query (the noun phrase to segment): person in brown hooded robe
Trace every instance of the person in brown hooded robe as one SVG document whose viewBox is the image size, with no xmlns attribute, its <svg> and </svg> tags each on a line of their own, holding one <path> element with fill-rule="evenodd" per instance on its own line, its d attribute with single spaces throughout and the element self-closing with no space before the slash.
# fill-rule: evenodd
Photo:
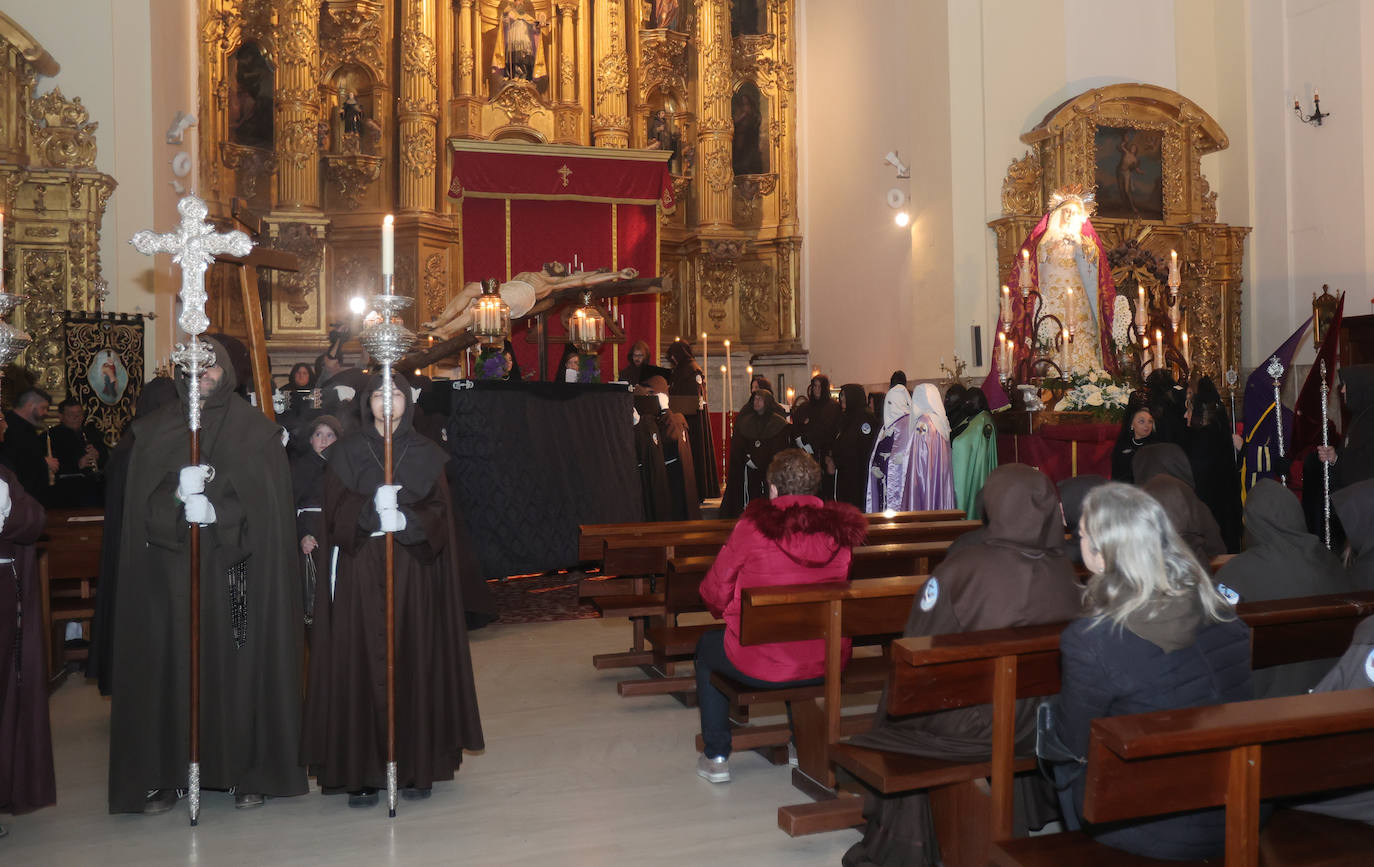
<svg viewBox="0 0 1374 867">
<path fill-rule="evenodd" d="M 1133 475 L 1136 485 L 1149 493 L 1163 506 L 1175 529 L 1206 569 L 1213 558 L 1228 553 L 1219 526 L 1211 511 L 1195 492 L 1191 467 L 1186 454 L 1181 447 L 1173 443 L 1156 443 L 1137 450 L 1132 462 Z"/>
<path fill-rule="evenodd" d="M 375 374 L 359 397 L 361 428 L 330 448 L 324 479 L 322 549 L 337 553 L 333 574 L 317 582 L 308 692 L 305 705 L 304 758 L 326 793 L 348 792 L 350 807 L 377 804 L 377 790 L 386 786 L 385 543 L 377 492 L 384 482 L 381 377 Z M 412 428 L 413 401 L 405 378 L 394 375 L 393 480 L 402 527 L 394 531 L 396 715 L 398 782 L 407 798 L 428 798 L 433 782 L 452 779 L 465 750 L 482 750 L 484 745 L 473 678 L 464 609 L 462 568 L 445 468 L 447 454 Z"/>
<path fill-rule="evenodd" d="M 673 366 L 669 382 L 670 410 L 685 416 L 691 444 L 697 496 L 702 499 L 710 499 L 721 495 L 718 473 L 716 453 L 709 422 L 709 408 L 706 403 L 706 376 L 700 365 L 696 362 L 690 346 L 682 341 L 676 341 L 669 346 L 667 354 Z"/>
<path fill-rule="evenodd" d="M 201 494 L 185 488 L 183 474 L 189 455 L 186 376 L 175 378 L 179 400 L 133 422 L 135 437 L 125 492 L 114 634 L 109 777 L 109 811 L 159 813 L 174 807 L 177 789 L 187 785 L 189 686 L 189 507 L 202 496 L 215 514 L 200 530 L 200 776 L 203 790 L 235 790 L 235 806 L 257 806 L 264 798 L 304 794 L 308 789 L 299 750 L 303 617 L 290 472 L 278 427 L 234 392 L 238 381 L 229 355 L 217 341 L 205 339 L 217 362 L 202 374 L 201 461 L 214 469 Z"/>
<path fill-rule="evenodd" d="M 720 513 L 723 518 L 738 518 L 750 501 L 767 497 L 766 471 L 774 456 L 790 444 L 789 425 L 771 391 L 759 389 L 751 396 L 749 410 L 736 418 L 730 446 L 726 488 L 723 495 Z"/>
<path fill-rule="evenodd" d="M 632 386 L 639 385 L 648 374 L 646 372 L 647 368 L 654 366 L 654 360 L 650 358 L 650 351 L 647 342 L 639 339 L 632 347 L 628 355 L 628 364 L 622 369 L 620 379 Z"/>
<path fill-rule="evenodd" d="M 1248 494 L 1244 515 L 1246 548 L 1216 572 L 1215 582 L 1222 595 L 1230 599 L 1230 591 L 1235 594 L 1235 602 L 1254 602 L 1348 592 L 1354 588 L 1339 559 L 1307 530 L 1301 502 L 1294 494 L 1276 480 L 1264 478 L 1258 481 Z M 1253 679 L 1256 697 L 1262 698 L 1302 694 L 1312 688 L 1336 660 L 1320 659 L 1261 669 L 1254 672 Z"/>
<path fill-rule="evenodd" d="M 1332 495 L 1333 518 L 1337 515 L 1347 534 L 1349 546 L 1347 574 L 1355 590 L 1374 590 L 1374 479 L 1369 479 L 1344 487 Z"/>
<path fill-rule="evenodd" d="M 40 585 L 34 546 L 45 526 L 45 511 L 36 499 L 28 495 L 11 469 L 0 465 L 0 613 L 0 696 L 0 813 L 21 814 L 56 803 L 56 792 L 42 629 L 38 618 L 31 615 L 40 610 Z M 4 423 L 0 420 L 0 440 L 4 434 Z M 29 616 L 15 616 L 18 611 Z"/>
<path fill-rule="evenodd" d="M 906 636 L 936 635 L 1068 621 L 1081 611 L 1081 595 L 1072 564 L 1063 554 L 1064 529 L 1056 486 L 1044 473 L 1023 464 L 1007 464 L 990 472 L 983 490 L 989 521 L 983 543 L 951 553 L 936 569 L 913 608 L 904 632 Z M 853 744 L 902 753 L 959 761 L 989 760 L 992 729 L 991 708 L 987 705 L 902 718 L 886 716 L 883 698 L 874 730 L 851 739 Z M 937 841 L 925 791 L 893 797 L 866 795 L 864 837 L 843 856 L 844 867 L 931 865 L 938 863 Z M 1035 778 L 1018 779 L 1018 794 L 1028 827 L 1040 827 L 1055 816 L 1053 800 Z M 1033 752 L 1035 700 L 1025 700 L 1017 706 L 1016 735 L 1018 756 Z"/>
</svg>

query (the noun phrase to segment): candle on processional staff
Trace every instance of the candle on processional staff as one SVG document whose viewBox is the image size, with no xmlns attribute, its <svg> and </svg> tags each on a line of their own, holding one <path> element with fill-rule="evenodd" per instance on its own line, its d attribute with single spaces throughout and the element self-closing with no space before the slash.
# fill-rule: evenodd
<svg viewBox="0 0 1374 867">
<path fill-rule="evenodd" d="M 709 370 L 709 353 L 708 336 L 706 332 L 701 332 L 702 346 L 702 355 L 701 366 L 704 373 Z M 707 383 L 708 377 L 703 376 L 703 391 L 702 398 L 706 399 L 709 405 L 709 389 Z"/>
<path fill-rule="evenodd" d="M 726 372 L 725 383 L 725 387 L 722 393 L 725 398 L 725 402 L 722 408 L 724 413 L 728 414 L 732 412 L 734 407 L 733 396 L 732 369 L 732 364 L 730 356 L 730 342 L 727 338 L 724 342 L 725 359 L 726 363 L 724 368 Z"/>
</svg>

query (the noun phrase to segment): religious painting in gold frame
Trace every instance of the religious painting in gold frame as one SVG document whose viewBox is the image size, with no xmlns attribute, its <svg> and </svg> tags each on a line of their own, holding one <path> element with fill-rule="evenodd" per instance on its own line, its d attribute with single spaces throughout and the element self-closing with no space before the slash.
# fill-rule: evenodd
<svg viewBox="0 0 1374 867">
<path fill-rule="evenodd" d="M 80 402 L 86 411 L 87 424 L 96 427 L 108 447 L 114 446 L 133 417 L 135 405 L 143 385 L 144 355 L 144 321 L 140 314 L 110 314 L 67 311 L 63 317 L 65 340 L 65 368 L 68 396 Z"/>
<path fill-rule="evenodd" d="M 1094 131 L 1097 214 L 1101 217 L 1163 221 L 1164 215 L 1162 156 L 1163 150 L 1163 134 L 1161 130 L 1097 125 Z"/>
</svg>

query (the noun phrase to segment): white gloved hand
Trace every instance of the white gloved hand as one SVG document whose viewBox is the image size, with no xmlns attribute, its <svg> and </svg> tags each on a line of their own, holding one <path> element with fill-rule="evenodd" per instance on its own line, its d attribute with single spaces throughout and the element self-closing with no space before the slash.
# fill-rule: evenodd
<svg viewBox="0 0 1374 867">
<path fill-rule="evenodd" d="M 188 522 L 203 526 L 215 523 L 216 519 L 216 514 L 213 506 L 205 495 L 197 493 L 188 495 L 185 499 L 185 515 Z"/>
<path fill-rule="evenodd" d="M 398 493 L 401 489 L 400 485 L 382 485 L 378 487 L 374 496 L 374 505 L 379 514 L 385 511 L 395 511 L 398 506 Z"/>
<path fill-rule="evenodd" d="M 393 533 L 403 531 L 406 527 L 406 519 L 404 514 L 397 508 L 390 508 L 392 509 L 379 510 L 379 527 L 382 532 L 389 532 Z"/>
<path fill-rule="evenodd" d="M 13 504 L 9 486 L 7 482 L 0 480 L 0 528 L 2 528 L 5 521 L 11 513 Z"/>
<path fill-rule="evenodd" d="M 190 496 L 203 494 L 207 483 L 214 478 L 214 469 L 211 465 L 202 464 L 183 467 L 179 473 L 179 482 L 176 495 L 179 500 L 186 502 Z"/>
</svg>

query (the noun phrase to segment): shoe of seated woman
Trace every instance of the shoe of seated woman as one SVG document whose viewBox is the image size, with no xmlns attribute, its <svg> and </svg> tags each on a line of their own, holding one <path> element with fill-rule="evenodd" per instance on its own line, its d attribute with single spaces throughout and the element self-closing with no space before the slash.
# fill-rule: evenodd
<svg viewBox="0 0 1374 867">
<path fill-rule="evenodd" d="M 721 757 L 710 757 L 703 755 L 698 758 L 697 771 L 698 775 L 712 783 L 727 783 L 731 781 L 731 774 L 727 758 Z"/>
</svg>

